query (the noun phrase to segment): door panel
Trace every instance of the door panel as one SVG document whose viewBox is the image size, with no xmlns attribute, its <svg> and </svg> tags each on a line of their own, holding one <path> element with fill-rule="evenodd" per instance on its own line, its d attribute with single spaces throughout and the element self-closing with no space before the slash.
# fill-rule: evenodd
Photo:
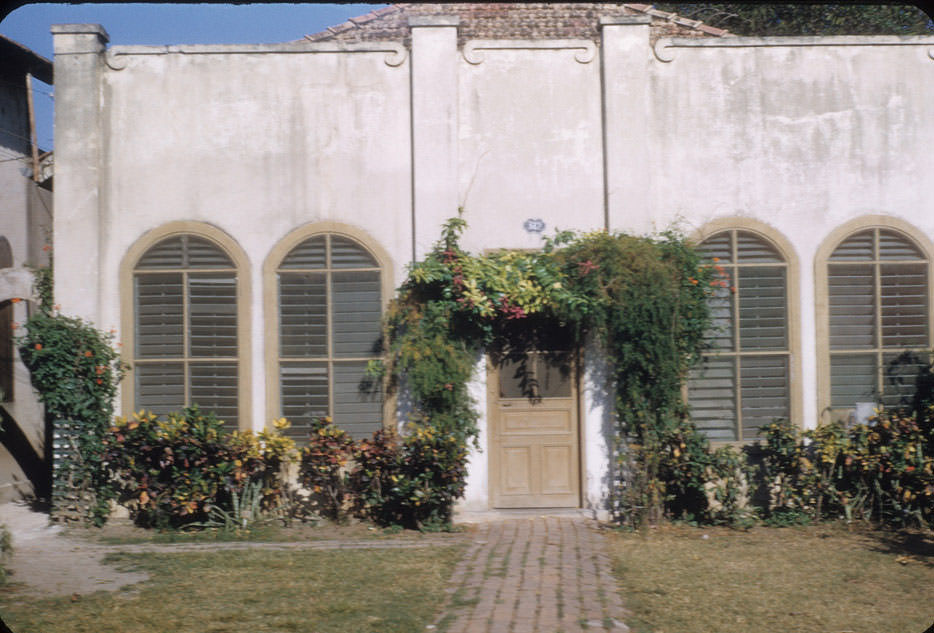
<svg viewBox="0 0 934 633">
<path fill-rule="evenodd" d="M 532 352 L 520 362 L 490 363 L 489 385 L 491 432 L 491 506 L 498 508 L 579 507 L 580 458 L 576 377 L 576 365 L 572 355 Z"/>
</svg>

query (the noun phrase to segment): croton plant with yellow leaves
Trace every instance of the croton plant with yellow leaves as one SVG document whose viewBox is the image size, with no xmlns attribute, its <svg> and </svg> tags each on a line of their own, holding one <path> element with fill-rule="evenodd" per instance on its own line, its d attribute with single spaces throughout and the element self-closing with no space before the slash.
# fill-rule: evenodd
<svg viewBox="0 0 934 633">
<path fill-rule="evenodd" d="M 273 427 L 257 434 L 250 432 L 225 433 L 222 422 L 211 412 L 203 412 L 194 406 L 162 417 L 150 412 L 140 411 L 127 418 L 118 418 L 104 439 L 105 461 L 117 493 L 119 502 L 129 508 L 134 519 L 139 525 L 157 527 L 178 527 L 206 520 L 212 507 L 225 507 L 230 505 L 232 495 L 238 494 L 249 483 L 260 483 L 264 508 L 270 509 L 281 500 L 282 469 L 296 457 L 294 442 L 280 433 L 289 425 L 285 419 L 275 421 Z"/>
<path fill-rule="evenodd" d="M 843 517 L 852 520 L 862 519 L 898 527 L 907 526 L 934 528 L 934 407 L 928 406 L 887 410 L 879 408 L 869 422 L 848 427 L 839 422 L 802 432 L 789 422 L 778 421 L 764 428 L 763 465 L 764 484 L 769 487 L 770 497 L 767 519 L 778 524 Z"/>
</svg>

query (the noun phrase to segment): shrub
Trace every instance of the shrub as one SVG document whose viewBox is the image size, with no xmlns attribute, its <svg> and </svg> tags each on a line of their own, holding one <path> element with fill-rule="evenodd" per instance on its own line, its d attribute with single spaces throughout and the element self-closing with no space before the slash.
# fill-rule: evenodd
<svg viewBox="0 0 934 633">
<path fill-rule="evenodd" d="M 756 513 L 751 503 L 749 485 L 751 474 L 746 456 L 731 446 L 723 446 L 713 452 L 704 473 L 706 481 L 703 485 L 706 503 L 704 518 L 707 522 L 745 528 L 751 527 L 757 520 Z"/>
<path fill-rule="evenodd" d="M 454 434 L 441 432 L 431 426 L 413 426 L 403 438 L 390 431 L 378 431 L 371 440 L 364 440 L 358 444 L 355 453 L 356 469 L 354 474 L 355 488 L 360 496 L 364 513 L 377 523 L 384 525 L 400 525 L 407 528 L 423 530 L 441 529 L 450 525 L 454 501 L 463 494 L 466 471 L 466 449 Z"/>
<path fill-rule="evenodd" d="M 934 413 L 933 408 L 919 414 L 902 412 L 881 410 L 870 422 L 847 429 L 839 422 L 802 433 L 786 421 L 776 422 L 763 428 L 766 440 L 763 450 L 763 476 L 771 491 L 768 513 L 778 523 L 801 522 L 837 516 L 874 521 L 891 526 L 915 525 L 934 528 L 934 454 L 931 450 L 934 440 L 930 418 Z"/>
<path fill-rule="evenodd" d="M 354 441 L 346 432 L 334 425 L 329 417 L 312 419 L 308 445 L 301 450 L 301 459 L 299 471 L 299 481 L 312 495 L 312 499 L 322 515 L 335 521 L 342 522 L 348 518 L 354 499 L 351 490 L 351 471 L 354 454 Z"/>
<path fill-rule="evenodd" d="M 278 435 L 278 429 L 264 434 L 265 441 L 253 437 L 251 433 L 224 434 L 222 422 L 212 413 L 204 413 L 194 406 L 161 419 L 153 413 L 140 412 L 127 419 L 119 418 L 105 439 L 107 464 L 122 504 L 127 506 L 136 522 L 143 526 L 178 527 L 207 521 L 214 507 L 229 513 L 246 486 L 259 481 L 263 508 L 272 509 L 278 504 L 281 491 L 280 469 L 289 456 L 289 441 Z"/>
<path fill-rule="evenodd" d="M 378 430 L 371 438 L 355 441 L 325 417 L 313 422 L 308 446 L 301 450 L 300 481 L 312 494 L 322 514 L 334 520 L 343 521 L 352 513 L 386 526 L 396 525 L 412 529 L 427 530 L 444 528 L 450 524 L 454 502 L 463 492 L 466 469 L 466 449 L 455 433 L 443 433 L 429 425 L 411 426 L 407 435 L 401 436 L 389 429 Z"/>
<path fill-rule="evenodd" d="M 113 333 L 103 333 L 84 321 L 41 309 L 24 323 L 25 334 L 17 339 L 20 355 L 31 376 L 31 381 L 45 407 L 47 418 L 68 421 L 71 428 L 76 429 L 74 439 L 76 451 L 74 458 L 62 465 L 68 473 L 53 491 L 53 503 L 64 485 L 66 494 L 78 497 L 83 506 L 84 518 L 99 524 L 107 519 L 113 492 L 103 467 L 103 437 L 111 422 L 115 393 L 126 368 L 112 346 Z"/>
</svg>

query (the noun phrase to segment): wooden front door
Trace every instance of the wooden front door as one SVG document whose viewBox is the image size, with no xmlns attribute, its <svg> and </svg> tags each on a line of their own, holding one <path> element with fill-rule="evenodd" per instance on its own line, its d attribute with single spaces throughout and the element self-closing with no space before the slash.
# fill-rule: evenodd
<svg viewBox="0 0 934 633">
<path fill-rule="evenodd" d="M 571 352 L 528 352 L 520 358 L 490 364 L 489 393 L 491 428 L 491 500 L 493 508 L 539 508 L 580 507 L 580 459 L 576 362 Z"/>
</svg>

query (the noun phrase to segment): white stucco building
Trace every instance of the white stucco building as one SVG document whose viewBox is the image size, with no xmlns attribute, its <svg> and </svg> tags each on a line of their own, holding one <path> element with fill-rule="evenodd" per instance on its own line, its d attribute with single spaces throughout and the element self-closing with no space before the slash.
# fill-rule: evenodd
<svg viewBox="0 0 934 633">
<path fill-rule="evenodd" d="M 410 262 L 426 254 L 445 219 L 464 207 L 466 249 L 537 248 L 541 228 L 649 232 L 676 227 L 696 237 L 730 274 L 737 289 L 714 306 L 722 329 L 688 391 L 699 424 L 717 441 L 750 441 L 761 423 L 785 416 L 807 427 L 899 394 L 886 375 L 927 359 L 932 344 L 931 267 L 934 256 L 934 200 L 928 190 L 934 134 L 934 36 L 739 38 L 688 20 L 668 19 L 644 5 L 447 5 L 394 5 L 299 41 L 274 45 L 112 46 L 99 25 L 55 25 L 56 134 L 55 241 L 56 299 L 64 311 L 117 330 L 132 371 L 123 386 L 123 412 L 143 407 L 164 411 L 197 401 L 240 427 L 259 429 L 281 413 L 297 421 L 328 413 L 358 435 L 393 420 L 394 412 L 355 389 L 374 347 L 380 311 Z M 512 443 L 508 397 L 479 362 L 474 391 L 482 415 L 481 451 L 472 456 L 465 508 L 559 505 L 601 509 L 606 489 L 608 413 L 599 363 L 585 349 L 582 376 L 556 397 L 551 423 L 565 438 L 552 444 L 531 432 L 527 444 Z"/>
</svg>

